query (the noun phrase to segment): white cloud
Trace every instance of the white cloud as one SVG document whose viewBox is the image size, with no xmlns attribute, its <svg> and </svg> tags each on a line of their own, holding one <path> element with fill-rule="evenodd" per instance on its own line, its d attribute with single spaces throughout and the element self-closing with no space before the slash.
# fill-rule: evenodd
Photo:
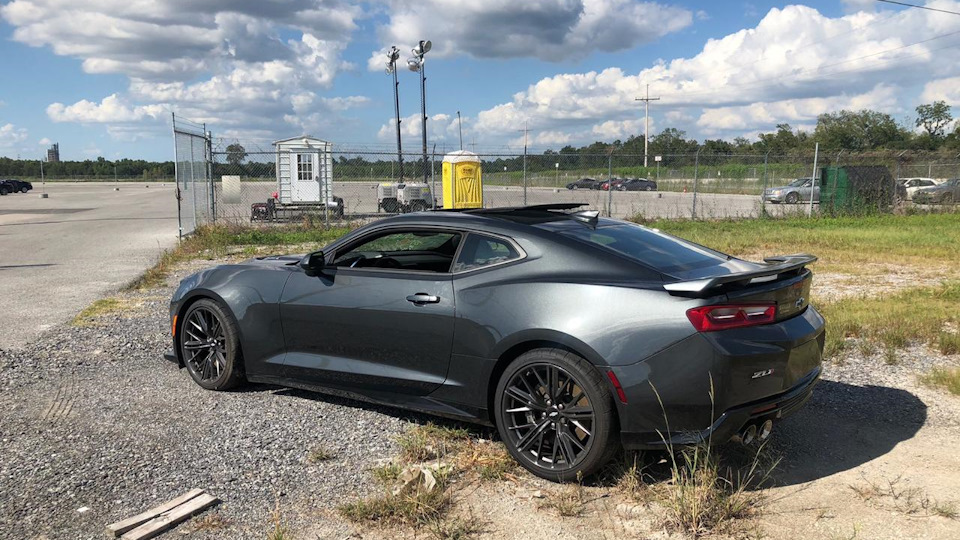
<svg viewBox="0 0 960 540">
<path fill-rule="evenodd" d="M 854 95 L 843 94 L 827 97 L 790 99 L 773 102 L 759 102 L 743 106 L 709 108 L 701 114 L 696 123 L 708 135 L 732 131 L 742 131 L 758 125 L 771 126 L 780 123 L 803 124 L 816 123 L 817 116 L 823 113 L 844 109 L 849 110 L 858 110 L 868 108 L 890 111 L 897 111 L 898 88 L 888 85 L 880 84 L 868 92 Z"/>
<path fill-rule="evenodd" d="M 437 57 L 467 55 L 479 58 L 506 58 L 531 57 L 552 61 L 583 58 L 594 52 L 626 50 L 687 27 L 692 23 L 693 15 L 688 9 L 652 2 L 637 2 L 633 0 L 515 0 L 423 0 L 416 2 L 393 0 L 390 4 L 388 23 L 378 29 L 380 42 L 386 46 L 397 44 L 404 54 L 425 36 L 437 35 L 438 21 L 442 21 L 442 39 L 437 39 L 430 54 Z M 385 48 L 372 54 L 368 63 L 369 70 L 383 70 Z"/>
<path fill-rule="evenodd" d="M 163 107 L 159 105 L 137 106 L 129 106 L 122 101 L 117 94 L 112 94 L 102 100 L 99 104 L 85 100 L 67 106 L 61 103 L 54 103 L 47 107 L 47 114 L 54 122 L 103 123 L 120 123 L 135 122 L 148 118 L 157 119 L 165 112 Z"/>
<path fill-rule="evenodd" d="M 509 137 L 527 121 L 534 132 L 564 131 L 579 143 L 592 142 L 599 135 L 642 131 L 642 109 L 635 100 L 650 84 L 650 95 L 662 97 L 649 108 L 654 119 L 663 114 L 669 125 L 702 132 L 693 135 L 730 136 L 774 128 L 776 123 L 790 121 L 808 125 L 818 114 L 836 108 L 873 108 L 891 112 L 910 111 L 914 105 L 902 101 L 913 98 L 903 90 L 937 75 L 944 80 L 929 83 L 926 95 L 956 95 L 954 78 L 960 71 L 960 57 L 952 53 L 950 35 L 960 32 L 960 17 L 947 18 L 919 10 L 860 12 L 830 19 L 812 8 L 797 5 L 772 10 L 753 28 L 741 30 L 719 39 L 710 39 L 694 57 L 673 59 L 632 74 L 616 67 L 582 73 L 564 73 L 542 79 L 516 94 L 511 101 L 491 107 L 477 114 L 477 132 L 492 137 Z M 941 0 L 938 6 L 960 10 L 960 2 Z"/>
<path fill-rule="evenodd" d="M 44 137 L 38 141 L 38 145 L 44 146 L 48 146 L 52 144 L 52 141 L 48 138 Z"/>
<path fill-rule="evenodd" d="M 960 76 L 934 80 L 926 83 L 920 98 L 923 103 L 929 103 L 940 100 L 944 101 L 953 106 L 960 106 Z"/>
<path fill-rule="evenodd" d="M 13 39 L 29 45 L 50 47 L 55 54 L 79 58 L 88 73 L 118 73 L 130 77 L 129 89 L 100 99 L 84 99 L 73 104 L 51 103 L 46 112 L 56 122 L 106 123 L 108 132 L 116 138 L 131 140 L 157 129 L 171 110 L 191 119 L 216 125 L 219 132 L 289 134 L 279 119 L 290 116 L 294 125 L 314 121 L 329 125 L 336 120 L 336 113 L 365 103 L 366 97 L 354 96 L 331 98 L 317 96 L 316 91 L 330 88 L 339 71 L 352 67 L 341 58 L 363 10 L 347 0 L 287 0 L 280 2 L 253 0 L 186 2 L 178 0 L 77 0 L 67 3 L 60 0 L 15 0 L 0 7 L 0 17 L 14 27 Z"/>
<path fill-rule="evenodd" d="M 4 125 L 0 125 L 0 149 L 10 149 L 26 140 L 28 136 L 28 131 L 24 128 L 17 128 L 13 123 L 8 123 Z"/>
</svg>

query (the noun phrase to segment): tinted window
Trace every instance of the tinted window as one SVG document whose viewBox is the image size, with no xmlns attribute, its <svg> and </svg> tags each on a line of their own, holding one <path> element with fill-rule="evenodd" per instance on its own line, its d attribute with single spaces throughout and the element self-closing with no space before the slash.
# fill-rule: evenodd
<svg viewBox="0 0 960 540">
<path fill-rule="evenodd" d="M 722 264 L 728 259 L 725 255 L 662 233 L 636 225 L 626 224 L 618 224 L 591 229 L 587 227 L 564 229 L 558 233 L 615 252 L 645 264 L 660 272 L 667 273 L 680 272 Z"/>
<path fill-rule="evenodd" d="M 448 272 L 460 241 L 461 235 L 457 233 L 437 231 L 412 231 L 408 230 L 382 233 L 367 237 L 337 253 L 332 265 L 353 268 L 379 268 L 439 272 Z"/>
<path fill-rule="evenodd" d="M 519 253 L 509 242 L 499 239 L 478 234 L 469 234 L 459 256 L 453 268 L 453 272 L 465 271 L 501 263 L 516 259 L 520 257 Z"/>
</svg>

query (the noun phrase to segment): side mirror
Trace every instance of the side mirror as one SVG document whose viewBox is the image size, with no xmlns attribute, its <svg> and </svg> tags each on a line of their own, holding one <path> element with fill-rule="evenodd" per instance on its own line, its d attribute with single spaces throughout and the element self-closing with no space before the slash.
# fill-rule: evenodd
<svg viewBox="0 0 960 540">
<path fill-rule="evenodd" d="M 307 255 L 300 261 L 299 266 L 303 269 L 307 276 L 316 276 L 322 273 L 325 263 L 325 257 L 323 251 L 317 251 Z"/>
</svg>

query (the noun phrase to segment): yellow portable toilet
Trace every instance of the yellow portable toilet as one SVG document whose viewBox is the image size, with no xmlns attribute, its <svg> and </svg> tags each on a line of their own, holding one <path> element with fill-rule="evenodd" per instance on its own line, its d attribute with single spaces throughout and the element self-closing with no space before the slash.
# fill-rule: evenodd
<svg viewBox="0 0 960 540">
<path fill-rule="evenodd" d="M 443 159 L 442 171 L 443 208 L 453 209 L 476 208 L 483 208 L 483 195 L 481 167 L 481 161 L 477 155 L 469 151 L 459 150 L 446 154 Z"/>
</svg>

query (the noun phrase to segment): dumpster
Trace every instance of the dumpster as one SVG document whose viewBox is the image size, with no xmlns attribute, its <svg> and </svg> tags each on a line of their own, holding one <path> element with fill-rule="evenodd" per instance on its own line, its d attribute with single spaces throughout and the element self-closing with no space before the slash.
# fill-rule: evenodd
<svg viewBox="0 0 960 540">
<path fill-rule="evenodd" d="M 891 174 L 886 166 L 849 166 L 845 167 L 826 167 L 822 169 L 821 209 L 833 213 L 857 213 L 888 210 L 904 199 L 906 195 L 900 193 Z"/>
<path fill-rule="evenodd" d="M 450 209 L 483 208 L 483 195 L 481 162 L 477 155 L 469 151 L 459 150 L 444 155 L 442 166 L 442 180 L 443 208 Z"/>
</svg>

